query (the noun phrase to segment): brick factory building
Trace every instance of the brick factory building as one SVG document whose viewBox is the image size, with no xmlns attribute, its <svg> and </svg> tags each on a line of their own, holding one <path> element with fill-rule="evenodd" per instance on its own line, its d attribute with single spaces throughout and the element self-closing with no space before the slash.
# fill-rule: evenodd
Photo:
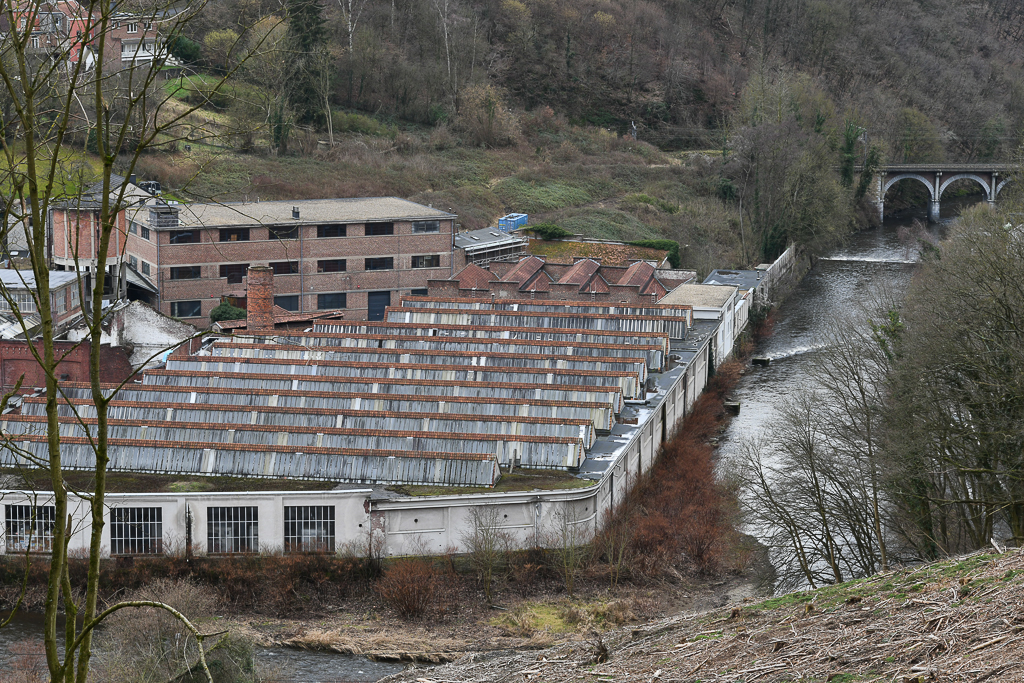
<svg viewBox="0 0 1024 683">
<path fill-rule="evenodd" d="M 120 218 L 104 265 L 113 279 L 124 274 L 122 290 L 153 305 L 160 312 L 202 326 L 208 325 L 210 312 L 225 299 L 244 309 L 247 295 L 247 269 L 251 266 L 269 266 L 275 275 L 274 303 L 285 311 L 297 313 L 343 310 L 349 320 L 381 319 L 385 308 L 404 294 L 425 294 L 428 280 L 451 276 L 454 215 L 395 197 L 200 204 L 176 204 L 131 189 L 127 221 Z M 87 255 L 95 253 L 96 192 L 64 205 L 51 214 L 54 262 L 58 266 L 73 269 L 77 260 L 80 269 L 97 268 Z"/>
</svg>

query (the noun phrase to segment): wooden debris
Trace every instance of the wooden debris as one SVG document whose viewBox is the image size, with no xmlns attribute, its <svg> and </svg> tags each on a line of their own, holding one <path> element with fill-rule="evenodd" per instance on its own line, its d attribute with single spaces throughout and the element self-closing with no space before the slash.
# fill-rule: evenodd
<svg viewBox="0 0 1024 683">
<path fill-rule="evenodd" d="M 432 670 L 430 680 L 463 683 L 490 681 L 521 682 L 525 673 L 549 683 L 613 678 L 617 681 L 708 683 L 776 683 L 799 680 L 844 680 L 853 674 L 857 680 L 896 683 L 991 683 L 1024 679 L 1024 556 L 1020 551 L 989 553 L 974 557 L 965 581 L 928 566 L 888 572 L 855 585 L 856 595 L 818 593 L 794 615 L 794 605 L 743 612 L 740 620 L 734 606 L 708 613 L 688 614 L 601 635 L 611 655 L 607 662 L 593 666 L 594 644 L 585 642 L 565 643 L 543 653 L 547 660 L 539 664 L 536 652 L 506 653 L 469 658 Z M 388 681 L 416 681 L 416 672 L 402 672 Z"/>
</svg>

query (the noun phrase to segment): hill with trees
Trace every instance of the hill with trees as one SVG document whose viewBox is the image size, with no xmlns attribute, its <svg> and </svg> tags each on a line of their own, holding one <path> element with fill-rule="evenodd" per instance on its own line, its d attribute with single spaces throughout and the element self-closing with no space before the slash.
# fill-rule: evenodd
<svg viewBox="0 0 1024 683">
<path fill-rule="evenodd" d="M 190 75 L 166 83 L 184 102 L 202 102 L 205 115 L 184 121 L 192 141 L 143 158 L 139 171 L 186 198 L 288 198 L 393 194 L 453 209 L 466 229 L 489 225 L 506 211 L 520 211 L 574 233 L 620 240 L 667 239 L 679 242 L 682 266 L 699 270 L 754 263 L 775 256 L 792 239 L 821 250 L 872 219 L 864 200 L 873 167 L 882 160 L 915 162 L 1008 159 L 1019 146 L 1024 107 L 1022 8 L 1009 0 L 983 2 L 871 0 L 565 0 L 338 0 L 334 2 L 211 0 L 169 42 Z M 228 84 L 213 90 L 203 84 L 228 73 Z M 915 201 L 914 188 L 895 188 L 905 203 Z"/>
</svg>

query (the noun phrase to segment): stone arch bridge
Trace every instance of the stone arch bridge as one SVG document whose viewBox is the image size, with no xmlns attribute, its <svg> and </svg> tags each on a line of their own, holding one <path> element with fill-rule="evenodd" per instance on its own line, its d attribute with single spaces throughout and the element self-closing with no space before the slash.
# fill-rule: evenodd
<svg viewBox="0 0 1024 683">
<path fill-rule="evenodd" d="M 976 181 L 984 190 L 989 203 L 994 204 L 999 193 L 1009 180 L 1016 166 L 1009 164 L 979 162 L 959 164 L 891 164 L 880 167 L 876 181 L 876 204 L 878 208 L 880 221 L 884 216 L 884 202 L 886 193 L 895 183 L 905 179 L 915 179 L 927 186 L 930 196 L 929 220 L 938 221 L 940 214 L 940 200 L 943 193 L 954 181 L 964 179 Z"/>
</svg>

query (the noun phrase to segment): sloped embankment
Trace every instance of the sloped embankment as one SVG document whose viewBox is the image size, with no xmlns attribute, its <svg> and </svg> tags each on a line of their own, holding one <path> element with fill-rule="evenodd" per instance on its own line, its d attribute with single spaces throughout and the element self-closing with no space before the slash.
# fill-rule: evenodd
<svg viewBox="0 0 1024 683">
<path fill-rule="evenodd" d="M 604 662 L 598 641 L 569 643 L 541 652 L 470 655 L 448 666 L 430 670 L 409 670 L 386 681 L 638 681 L 763 682 L 804 680 L 837 683 L 884 681 L 923 683 L 930 681 L 975 683 L 1024 680 L 1024 554 L 1016 549 L 1005 553 L 983 552 L 953 560 L 893 571 L 827 588 L 778 597 L 759 603 L 745 603 L 710 612 L 683 615 L 603 634 L 608 659 Z"/>
</svg>

